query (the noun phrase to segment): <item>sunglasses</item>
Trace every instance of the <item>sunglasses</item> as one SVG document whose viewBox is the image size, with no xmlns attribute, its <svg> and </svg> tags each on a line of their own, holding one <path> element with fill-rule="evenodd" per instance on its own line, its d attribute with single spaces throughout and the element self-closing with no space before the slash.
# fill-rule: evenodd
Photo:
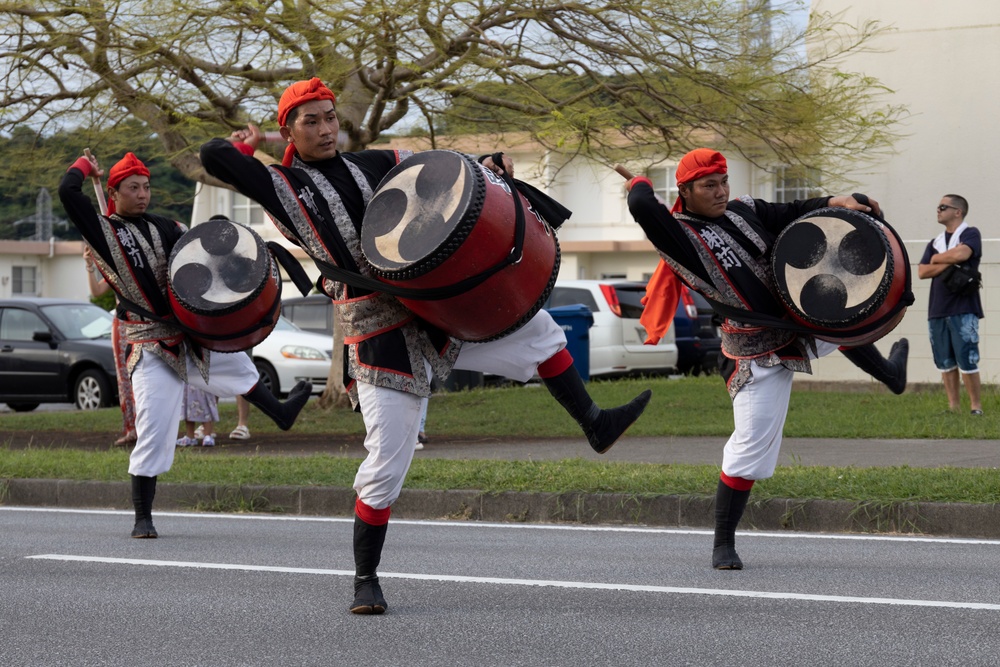
<svg viewBox="0 0 1000 667">
<path fill-rule="evenodd" d="M 958 207 L 946 205 L 941 204 L 937 206 L 937 211 L 942 212 L 946 211 L 948 209 L 952 209 L 959 210 Z"/>
</svg>

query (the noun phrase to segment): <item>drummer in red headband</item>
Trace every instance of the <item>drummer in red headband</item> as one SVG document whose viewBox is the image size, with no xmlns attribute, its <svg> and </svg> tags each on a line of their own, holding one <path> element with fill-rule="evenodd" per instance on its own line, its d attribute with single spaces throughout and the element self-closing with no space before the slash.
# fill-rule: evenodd
<svg viewBox="0 0 1000 667">
<path fill-rule="evenodd" d="M 707 298 L 727 315 L 722 331 L 722 372 L 733 402 L 735 430 L 725 446 L 716 499 L 716 520 L 712 564 L 715 569 L 742 569 L 742 562 L 735 549 L 735 530 L 742 518 L 754 481 L 771 477 L 777 464 L 794 372 L 811 372 L 810 360 L 837 350 L 839 346 L 798 331 L 768 326 L 769 318 L 784 318 L 785 310 L 776 291 L 770 264 L 772 247 L 780 231 L 804 214 L 825 207 L 840 207 L 879 214 L 878 203 L 868 198 L 867 205 L 850 196 L 824 197 L 786 203 L 771 203 L 745 196 L 731 201 L 727 159 L 717 151 L 701 147 L 688 153 L 677 163 L 676 178 L 679 196 L 670 210 L 654 193 L 650 179 L 640 176 L 628 180 L 630 211 L 663 258 L 647 287 L 646 308 L 641 320 L 653 342 L 669 329 L 681 281 Z M 855 364 L 898 394 L 905 390 L 908 343 L 905 337 L 893 345 L 887 361 L 872 344 L 840 350 Z"/>
<path fill-rule="evenodd" d="M 413 455 L 419 427 L 421 398 L 429 396 L 431 375 L 445 379 L 453 368 L 497 374 L 526 382 L 537 373 L 553 395 L 582 428 L 593 450 L 605 453 L 643 411 L 651 395 L 647 390 L 624 406 L 601 410 L 591 399 L 567 349 L 564 332 L 544 309 L 508 336 L 469 346 L 414 316 L 394 297 L 323 277 L 322 288 L 334 301 L 337 317 L 345 332 L 348 392 L 365 419 L 368 456 L 359 468 L 354 485 L 356 491 L 354 537 L 355 568 L 353 614 L 382 614 L 387 608 L 377 574 L 392 503 L 399 495 Z M 365 207 L 382 179 L 411 152 L 375 149 L 341 154 L 337 148 L 339 126 L 334 95 L 317 77 L 288 86 L 279 100 L 277 121 L 287 145 L 282 165 L 266 166 L 251 156 L 262 135 L 254 125 L 236 132 L 227 140 L 215 139 L 202 146 L 201 159 L 206 171 L 262 205 L 284 235 L 311 255 L 320 270 L 331 265 L 357 273 L 368 272 L 359 239 Z M 486 156 L 481 164 L 497 172 L 513 173 L 511 160 L 504 155 L 501 164 Z M 552 201 L 552 212 L 562 208 Z M 548 219 L 555 226 L 563 220 Z"/>
<path fill-rule="evenodd" d="M 175 326 L 167 293 L 167 261 L 175 245 L 187 228 L 182 224 L 147 211 L 151 198 L 150 171 L 131 151 L 110 169 L 108 181 L 108 211 L 100 215 L 82 188 L 86 179 L 103 175 L 94 157 L 82 156 L 69 167 L 60 184 L 59 195 L 70 221 L 77 227 L 92 252 L 93 260 L 117 296 L 117 312 L 126 346 L 126 372 L 131 376 L 135 407 L 136 444 L 130 456 L 129 472 L 136 520 L 130 536 L 137 538 L 155 538 L 159 536 L 151 518 L 157 478 L 172 467 L 178 419 L 186 383 L 221 397 L 241 395 L 271 417 L 282 428 L 289 429 L 311 393 L 311 385 L 305 382 L 294 388 L 285 404 L 280 403 L 259 380 L 259 373 L 246 354 L 215 354 L 193 343 Z"/>
</svg>

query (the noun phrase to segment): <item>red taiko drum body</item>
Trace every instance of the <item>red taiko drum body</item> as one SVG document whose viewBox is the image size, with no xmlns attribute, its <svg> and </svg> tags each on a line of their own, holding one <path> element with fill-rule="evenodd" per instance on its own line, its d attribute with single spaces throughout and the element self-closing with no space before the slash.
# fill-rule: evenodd
<svg viewBox="0 0 1000 667">
<path fill-rule="evenodd" d="M 248 349 L 264 340 L 273 329 L 279 316 L 281 281 L 277 265 L 260 236 L 247 227 L 228 220 L 211 220 L 194 226 L 182 236 L 171 252 L 168 265 L 169 299 L 177 321 L 195 333 L 189 333 L 191 338 L 208 349 L 220 352 L 236 352 Z"/>
<path fill-rule="evenodd" d="M 905 313 L 905 307 L 897 307 L 907 291 L 910 281 L 910 266 L 903 244 L 892 228 L 860 211 L 831 207 L 810 212 L 782 230 L 775 242 L 772 257 L 775 285 L 787 311 L 793 320 L 814 330 L 816 338 L 852 347 L 874 342 L 894 329 Z"/>
<path fill-rule="evenodd" d="M 492 340 L 519 328 L 535 315 L 551 291 L 559 269 L 559 249 L 553 231 L 505 181 L 467 156 L 453 151 L 435 150 L 418 153 L 395 167 L 381 182 L 366 210 L 361 233 L 362 252 L 377 278 L 386 284 L 415 289 L 462 288 L 461 283 L 505 261 L 515 247 L 516 206 L 523 207 L 524 223 L 523 253 L 520 260 L 501 269 L 482 282 L 448 298 L 396 297 L 418 316 L 459 339 L 470 341 Z"/>
</svg>

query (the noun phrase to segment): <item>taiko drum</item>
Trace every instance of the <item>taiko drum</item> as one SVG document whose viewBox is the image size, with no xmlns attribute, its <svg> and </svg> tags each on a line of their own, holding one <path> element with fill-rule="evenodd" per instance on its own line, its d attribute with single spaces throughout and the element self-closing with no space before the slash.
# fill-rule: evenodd
<svg viewBox="0 0 1000 667">
<path fill-rule="evenodd" d="M 188 329 L 191 338 L 208 349 L 220 352 L 236 352 L 248 349 L 264 340 L 273 329 L 279 316 L 281 280 L 277 265 L 260 236 L 248 227 L 228 220 L 211 220 L 194 226 L 180 238 L 171 253 L 168 265 L 169 298 L 176 320 Z"/>
<path fill-rule="evenodd" d="M 459 339 L 479 342 L 494 339 L 519 328 L 537 313 L 552 289 L 559 267 L 559 248 L 551 227 L 531 209 L 527 200 L 502 179 L 467 155 L 445 150 L 423 151 L 397 165 L 380 183 L 365 212 L 361 235 L 362 252 L 376 277 L 384 283 L 413 290 L 452 291 L 445 299 L 397 295 L 400 301 L 421 318 Z M 514 250 L 519 206 L 522 210 L 524 229 L 523 249 L 518 259 L 477 284 L 470 285 L 470 280 L 506 261 Z"/>
<path fill-rule="evenodd" d="M 906 309 L 899 306 L 910 285 L 910 266 L 903 244 L 894 230 L 887 224 L 859 211 L 833 207 L 815 210 L 798 219 L 780 232 L 773 249 L 772 262 L 776 288 L 791 319 L 813 330 L 816 337 L 846 346 L 856 346 L 874 342 L 888 333 L 901 321 Z"/>
</svg>

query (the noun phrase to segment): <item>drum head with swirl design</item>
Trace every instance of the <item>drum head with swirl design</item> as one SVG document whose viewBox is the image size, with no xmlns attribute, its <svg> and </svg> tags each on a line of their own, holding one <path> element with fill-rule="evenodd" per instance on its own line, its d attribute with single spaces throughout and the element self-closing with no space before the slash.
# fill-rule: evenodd
<svg viewBox="0 0 1000 667">
<path fill-rule="evenodd" d="M 824 208 L 812 212 L 798 219 L 780 233 L 774 245 L 772 260 L 776 289 L 790 312 L 807 323 L 823 327 L 848 327 L 860 322 L 876 311 L 885 302 L 895 271 L 893 253 L 883 225 L 863 212 L 841 208 Z"/>
<path fill-rule="evenodd" d="M 378 276 L 395 279 L 407 279 L 421 275 L 440 265 L 465 241 L 480 215 L 484 197 L 484 185 L 479 165 L 463 154 L 445 150 L 433 150 L 419 153 L 405 160 L 390 171 L 380 184 L 365 212 L 361 236 L 362 253 Z"/>
<path fill-rule="evenodd" d="M 180 238 L 169 256 L 168 281 L 174 297 L 188 311 L 199 314 L 220 315 L 236 311 L 255 299 L 271 276 L 271 259 L 263 240 L 248 227 L 226 220 L 212 220 L 194 226 Z"/>
</svg>

